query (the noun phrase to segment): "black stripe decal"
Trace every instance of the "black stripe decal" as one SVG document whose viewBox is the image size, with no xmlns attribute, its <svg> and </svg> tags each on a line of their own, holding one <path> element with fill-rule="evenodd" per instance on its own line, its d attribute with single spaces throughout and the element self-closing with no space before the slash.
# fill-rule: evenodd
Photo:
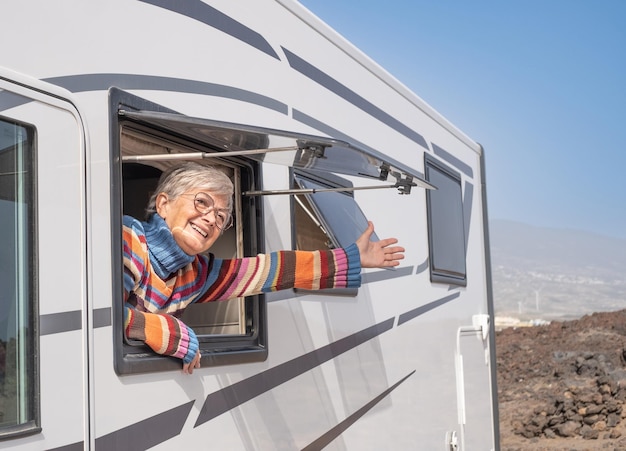
<svg viewBox="0 0 626 451">
<path fill-rule="evenodd" d="M 402 383 L 415 373 L 415 370 L 410 373 L 371 401 L 355 412 L 329 431 L 302 449 L 302 451 L 308 451 L 321 450 L 329 444 L 380 402 Z"/>
<path fill-rule="evenodd" d="M 142 451 L 164 442 L 180 434 L 195 401 L 191 401 L 187 403 L 121 429 L 95 439 L 96 450 L 101 451 L 114 451 L 118 450 L 133 451 L 133 450 Z"/>
<path fill-rule="evenodd" d="M 423 136 L 413 130 L 344 85 L 339 82 L 293 53 L 283 47 L 283 49 L 291 67 L 302 74 L 344 99 L 358 108 L 374 117 L 426 149 L 429 148 Z"/>
<path fill-rule="evenodd" d="M 461 295 L 457 292 L 440 299 L 424 305 L 410 311 L 404 313 L 400 315 L 398 322 L 398 326 L 419 316 L 442 305 L 455 299 Z"/>
<path fill-rule="evenodd" d="M 260 34 L 237 21 L 218 10 L 198 0 L 189 0 L 185 1 L 175 0 L 138 0 L 145 3 L 153 5 L 182 15 L 205 24 L 233 37 L 251 46 L 276 59 L 281 59 L 270 45 Z"/>
<path fill-rule="evenodd" d="M 207 396 L 194 427 L 197 427 L 234 408 L 330 360 L 391 329 L 395 318 L 391 318 L 318 349 L 259 373 L 251 377 L 224 388 Z"/>
</svg>

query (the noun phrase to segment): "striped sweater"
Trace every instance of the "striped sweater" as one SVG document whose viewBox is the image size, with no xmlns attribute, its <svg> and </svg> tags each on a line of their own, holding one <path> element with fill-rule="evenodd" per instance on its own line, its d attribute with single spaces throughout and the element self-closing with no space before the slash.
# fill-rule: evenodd
<svg viewBox="0 0 626 451">
<path fill-rule="evenodd" d="M 223 300 L 292 288 L 312 289 L 356 287 L 360 286 L 360 257 L 357 245 L 353 244 L 346 248 L 327 251 L 282 251 L 245 258 L 231 259 L 217 259 L 212 254 L 192 256 L 187 254 L 178 246 L 164 220 L 154 213 L 146 223 L 127 216 L 123 220 L 123 236 L 125 331 L 128 338 L 142 341 L 159 354 L 177 357 L 188 363 L 192 361 L 198 350 L 198 341 L 193 331 L 179 319 L 186 307 L 191 304 Z"/>
</svg>

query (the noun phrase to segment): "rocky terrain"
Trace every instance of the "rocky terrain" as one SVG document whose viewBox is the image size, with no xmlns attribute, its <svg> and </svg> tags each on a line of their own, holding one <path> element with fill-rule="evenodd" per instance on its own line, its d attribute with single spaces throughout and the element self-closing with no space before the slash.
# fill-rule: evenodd
<svg viewBox="0 0 626 451">
<path fill-rule="evenodd" d="M 554 321 L 547 325 L 532 327 L 506 328 L 496 333 L 496 341 L 501 451 L 531 450 L 535 451 L 610 450 L 626 450 L 626 309 L 615 312 L 593 313 L 572 321 Z"/>
</svg>

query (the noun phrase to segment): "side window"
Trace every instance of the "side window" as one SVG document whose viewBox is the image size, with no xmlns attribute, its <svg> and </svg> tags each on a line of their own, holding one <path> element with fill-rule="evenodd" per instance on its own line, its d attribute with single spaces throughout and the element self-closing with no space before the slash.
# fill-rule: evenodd
<svg viewBox="0 0 626 451">
<path fill-rule="evenodd" d="M 36 376 L 36 332 L 35 328 L 36 286 L 37 275 L 34 254 L 36 246 L 35 238 L 35 185 L 33 149 L 34 128 L 0 118 L 0 250 L 0 356 L 0 438 L 14 433 L 27 432 L 37 426 L 37 405 L 35 395 L 38 391 Z"/>
<path fill-rule="evenodd" d="M 461 177 L 458 173 L 426 154 L 425 166 L 426 178 L 428 182 L 435 186 L 437 190 L 426 190 L 427 204 L 431 281 L 466 286 L 466 276 L 465 240 Z"/>
<path fill-rule="evenodd" d="M 114 168 L 112 178 L 118 182 L 114 188 L 113 205 L 113 230 L 121 235 L 121 226 L 122 215 L 130 215 L 142 221 L 146 219 L 145 209 L 163 171 L 184 161 L 186 156 L 177 159 L 176 154 L 185 154 L 215 151 L 211 147 L 156 127 L 151 127 L 121 118 L 114 114 L 117 129 L 113 145 L 114 161 L 120 161 L 120 167 Z M 262 295 L 225 301 L 191 305 L 185 309 L 181 319 L 194 330 L 198 338 L 202 357 L 202 366 L 241 363 L 264 360 L 267 356 L 265 317 L 265 302 Z M 263 252 L 258 247 L 258 232 L 261 228 L 261 206 L 255 197 L 245 197 L 240 194 L 254 186 L 257 175 L 257 167 L 248 161 L 212 158 L 208 160 L 194 160 L 199 163 L 217 166 L 230 177 L 235 188 L 234 205 L 234 226 L 228 229 L 211 248 L 210 252 L 220 258 L 236 258 Z M 180 361 L 155 354 L 141 342 L 132 342 L 125 337 L 123 325 L 121 236 L 113 251 L 114 259 L 115 290 L 121 298 L 114 302 L 115 333 L 119 338 L 115 346 L 115 358 L 116 370 L 119 374 L 180 369 Z M 144 108 L 147 102 L 126 93 L 119 92 L 128 98 L 117 99 L 127 107 Z M 149 104 L 150 109 L 159 107 Z"/>
</svg>

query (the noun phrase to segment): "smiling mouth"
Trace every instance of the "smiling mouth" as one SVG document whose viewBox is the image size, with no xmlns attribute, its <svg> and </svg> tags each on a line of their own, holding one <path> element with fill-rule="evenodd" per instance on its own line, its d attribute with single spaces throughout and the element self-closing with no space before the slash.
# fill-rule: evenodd
<svg viewBox="0 0 626 451">
<path fill-rule="evenodd" d="M 203 236 L 205 238 L 209 237 L 208 236 L 208 233 L 207 233 L 201 229 L 193 223 L 190 223 L 192 229 L 193 229 Z"/>
</svg>

